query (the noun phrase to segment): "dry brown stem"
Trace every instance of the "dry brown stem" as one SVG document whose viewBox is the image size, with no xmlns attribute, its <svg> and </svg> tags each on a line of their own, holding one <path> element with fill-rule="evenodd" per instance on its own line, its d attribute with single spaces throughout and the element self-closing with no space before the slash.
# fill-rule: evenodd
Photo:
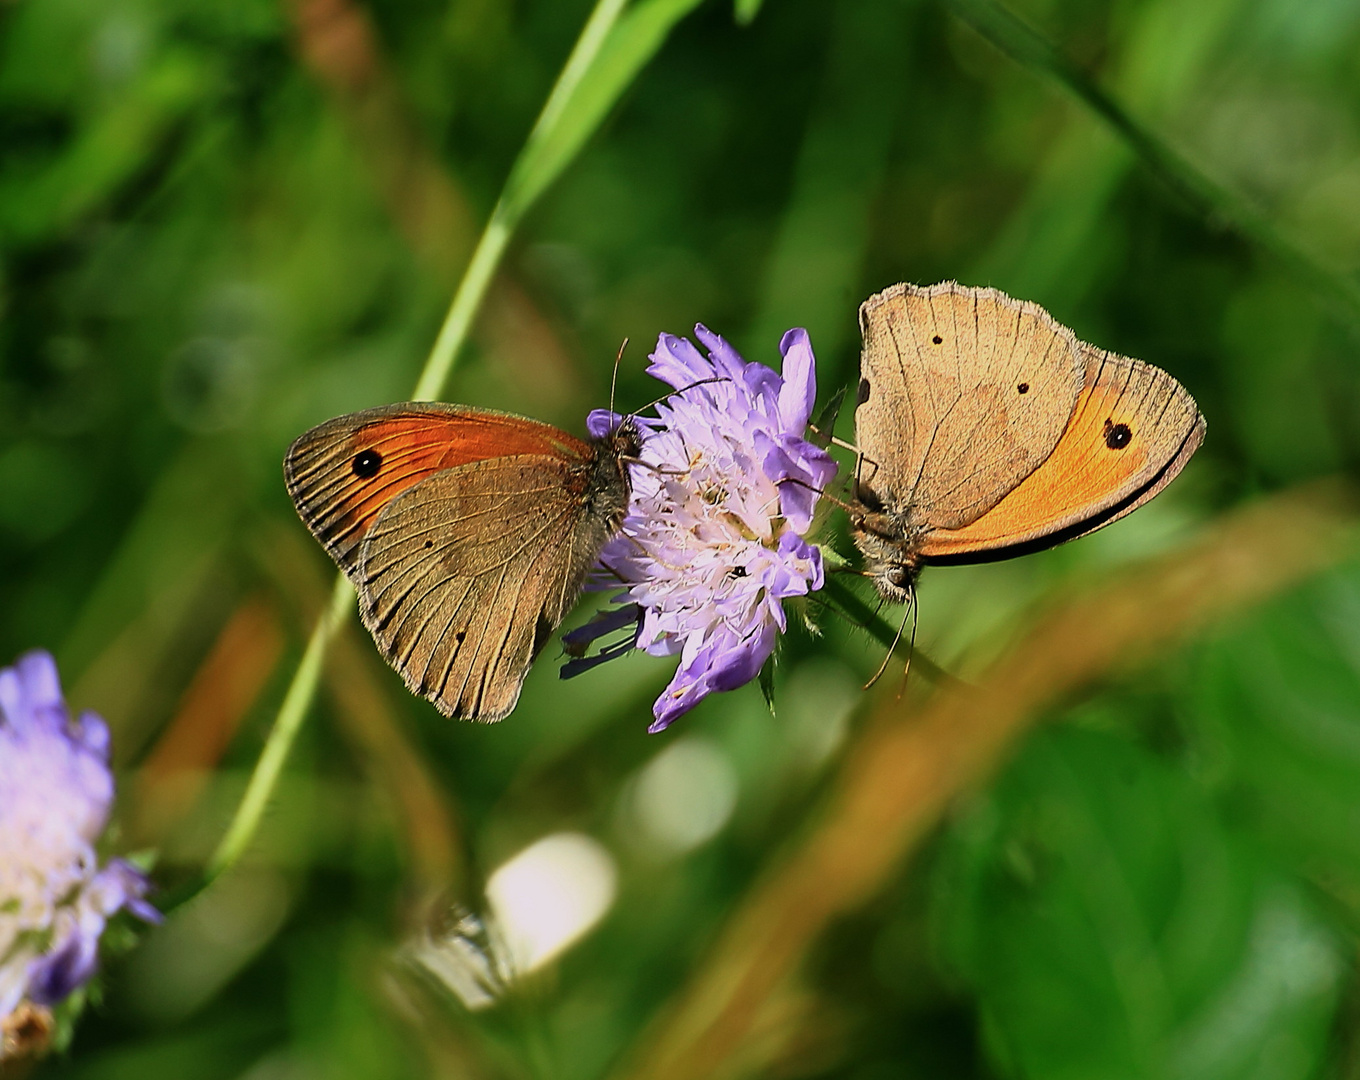
<svg viewBox="0 0 1360 1080">
<path fill-rule="evenodd" d="M 211 774 L 234 737 L 242 721 L 261 694 L 280 657 L 283 646 L 283 634 L 273 605 L 261 594 L 248 595 L 229 618 L 190 683 L 173 718 L 148 755 L 137 776 L 135 809 L 130 828 L 138 844 L 160 844 L 166 831 L 188 814 L 208 785 Z"/>
<path fill-rule="evenodd" d="M 747 1043 L 765 1007 L 786 985 L 809 946 L 833 918 L 862 904 L 884 885 L 956 797 L 988 778 L 1025 730 L 1055 705 L 1102 677 L 1146 659 L 1151 652 L 1234 611 L 1249 607 L 1332 564 L 1356 545 L 1356 519 L 1339 490 L 1314 488 L 1266 499 L 1226 517 L 1194 545 L 1047 606 L 973 688 L 940 690 L 922 707 L 881 694 L 874 713 L 847 758 L 820 819 L 793 851 L 756 885 L 726 925 L 708 958 L 676 1001 L 665 1007 L 626 1074 L 643 1080 L 728 1077 L 754 1067 Z"/>
</svg>

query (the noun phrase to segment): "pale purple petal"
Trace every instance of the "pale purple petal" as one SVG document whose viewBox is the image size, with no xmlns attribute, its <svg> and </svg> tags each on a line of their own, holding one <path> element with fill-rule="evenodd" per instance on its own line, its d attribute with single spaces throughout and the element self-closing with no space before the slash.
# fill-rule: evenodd
<svg viewBox="0 0 1360 1080">
<path fill-rule="evenodd" d="M 708 350 L 712 366 L 716 374 L 736 380 L 744 380 L 748 367 L 732 346 L 724 339 L 701 324 L 695 324 L 695 334 Z"/>
<path fill-rule="evenodd" d="M 588 433 L 594 438 L 606 438 L 614 432 L 623 418 L 609 410 L 597 409 L 591 411 L 588 416 L 586 426 Z"/>
<path fill-rule="evenodd" d="M 786 332 L 780 344 L 780 350 L 783 357 L 782 373 L 783 383 L 779 393 L 779 410 L 783 431 L 800 438 L 811 419 L 816 395 L 815 364 L 807 330 L 796 328 Z"/>
<path fill-rule="evenodd" d="M 661 334 L 656 349 L 650 356 L 651 363 L 647 369 L 648 373 L 676 389 L 682 388 L 700 380 L 714 375 L 714 370 L 694 345 L 687 339 L 668 334 Z"/>
<path fill-rule="evenodd" d="M 660 423 L 646 431 L 641 457 L 651 468 L 633 470 L 633 497 L 621 531 L 602 552 L 596 589 L 628 587 L 615 602 L 627 605 L 566 636 L 566 649 L 573 658 L 562 672 L 566 678 L 632 645 L 653 655 L 682 657 L 674 677 L 655 705 L 653 731 L 661 730 L 710 693 L 734 689 L 755 678 L 787 624 L 781 601 L 821 588 L 824 576 L 820 549 L 805 540 L 821 490 L 835 477 L 836 465 L 823 450 L 802 438 L 815 393 L 815 364 L 805 331 L 784 335 L 785 377 L 763 365 L 746 363 L 725 340 L 699 325 L 694 333 L 709 351 L 706 357 L 688 340 L 661 334 L 648 371 L 678 390 L 656 407 Z M 607 646 L 598 657 L 583 656 L 594 639 L 633 623 L 641 613 L 633 641 Z"/>
<path fill-rule="evenodd" d="M 55 664 L 48 653 L 33 651 L 0 673 L 0 1021 L 25 1001 L 44 1006 L 55 1004 L 89 979 L 97 965 L 99 940 L 109 917 L 125 907 L 151 922 L 159 916 L 143 899 L 149 887 L 145 874 L 117 858 L 101 867 L 94 847 L 107 821 L 114 794 L 107 724 L 91 711 L 72 721 L 63 699 Z"/>
</svg>

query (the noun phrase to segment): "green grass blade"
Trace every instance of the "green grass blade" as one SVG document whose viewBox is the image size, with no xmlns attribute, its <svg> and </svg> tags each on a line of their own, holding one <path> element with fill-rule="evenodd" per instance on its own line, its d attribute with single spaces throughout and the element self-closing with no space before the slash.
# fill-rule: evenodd
<svg viewBox="0 0 1360 1080">
<path fill-rule="evenodd" d="M 516 161 L 449 310 L 413 396 L 419 401 L 439 398 L 482 299 L 510 239 L 524 215 L 578 153 L 640 71 L 657 52 L 674 24 L 702 0 L 643 0 L 623 15 L 624 0 L 599 0 Z"/>
<path fill-rule="evenodd" d="M 241 802 L 222 840 L 207 865 L 204 877 L 210 881 L 234 864 L 244 852 L 258 827 L 273 789 L 276 785 L 291 746 L 313 699 L 319 682 L 325 651 L 335 633 L 353 611 L 354 590 L 342 574 L 337 579 L 329 602 L 312 633 L 302 659 L 289 687 Z"/>
<path fill-rule="evenodd" d="M 625 13 L 600 42 L 592 63 L 566 86 L 567 68 L 509 177 L 504 194 L 505 213 L 510 220 L 517 220 L 572 160 L 644 66 L 657 52 L 676 23 L 700 4 L 701 0 L 642 0 Z"/>
<path fill-rule="evenodd" d="M 643 0 L 620 19 L 626 0 L 598 0 L 513 168 L 458 287 L 412 397 L 419 401 L 439 398 L 514 231 L 533 203 L 579 152 L 611 108 L 659 48 L 677 21 L 699 4 L 700 0 Z M 353 591 L 343 576 L 338 577 L 330 605 L 312 633 L 304 656 L 290 683 L 244 797 L 204 874 L 208 881 L 234 866 L 251 842 L 301 724 L 315 696 L 326 646 L 353 609 Z"/>
</svg>

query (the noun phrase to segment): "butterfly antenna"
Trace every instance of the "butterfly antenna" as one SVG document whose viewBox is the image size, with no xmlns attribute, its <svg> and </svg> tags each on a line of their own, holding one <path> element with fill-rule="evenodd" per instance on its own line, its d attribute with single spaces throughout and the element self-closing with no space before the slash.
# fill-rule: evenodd
<svg viewBox="0 0 1360 1080">
<path fill-rule="evenodd" d="M 778 482 L 782 484 L 786 483 L 805 488 L 826 499 L 847 512 L 854 512 L 857 508 L 840 499 L 823 489 L 794 477 L 787 477 Z"/>
<path fill-rule="evenodd" d="M 909 605 L 891 645 L 887 651 L 880 666 L 872 678 L 863 686 L 862 690 L 868 690 L 876 683 L 883 674 L 902 637 L 908 620 L 912 615 L 915 609 L 914 600 L 914 594 L 909 599 Z M 913 642 L 915 632 L 913 627 Z"/>
<path fill-rule="evenodd" d="M 732 381 L 726 376 L 716 376 L 689 384 L 684 387 L 671 391 L 654 399 L 629 415 L 635 417 L 642 412 L 653 407 L 668 398 L 685 392 L 699 386 L 714 383 Z M 628 464 L 636 464 L 646 468 L 658 475 L 686 475 L 689 470 L 685 469 L 681 470 L 669 469 L 646 462 L 639 458 L 627 458 Z"/>
<path fill-rule="evenodd" d="M 671 391 L 654 399 L 636 411 L 638 413 L 649 409 L 671 397 L 684 393 L 697 387 L 709 384 L 723 382 L 731 382 L 730 378 L 726 376 L 716 376 L 694 382 L 683 387 Z"/>
<path fill-rule="evenodd" d="M 609 410 L 611 417 L 614 415 L 615 395 L 618 374 L 620 367 L 622 358 L 629 342 L 629 338 L 625 337 L 622 342 L 618 351 L 611 376 L 611 385 L 609 399 Z"/>
<path fill-rule="evenodd" d="M 913 581 L 908 590 L 908 599 L 912 628 L 909 640 L 906 663 L 904 667 L 901 687 L 898 694 L 898 700 L 902 697 L 906 690 L 914 652 L 918 623 L 915 585 Z"/>
</svg>

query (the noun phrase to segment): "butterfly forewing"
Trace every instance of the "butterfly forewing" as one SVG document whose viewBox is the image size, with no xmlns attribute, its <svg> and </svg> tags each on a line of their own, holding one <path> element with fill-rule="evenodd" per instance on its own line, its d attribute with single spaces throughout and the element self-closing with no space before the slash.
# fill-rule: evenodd
<svg viewBox="0 0 1360 1080">
<path fill-rule="evenodd" d="M 336 418 L 309 430 L 292 444 L 285 459 L 285 480 L 302 520 L 348 574 L 352 569 L 360 540 L 379 514 L 397 495 L 442 469 L 506 455 L 523 454 L 555 455 L 578 462 L 591 454 L 591 446 L 551 426 L 503 413 L 440 403 L 405 403 L 376 408 Z"/>
<path fill-rule="evenodd" d="M 860 309 L 864 343 L 856 437 L 864 456 L 860 480 L 891 514 L 911 510 L 915 522 L 941 528 L 957 528 L 984 515 L 1053 451 L 1082 387 L 1084 368 L 1076 338 L 1036 305 L 1018 302 L 990 289 L 972 289 L 949 282 L 927 288 L 901 284 L 870 298 Z"/>
<path fill-rule="evenodd" d="M 407 403 L 344 416 L 311 429 L 292 445 L 285 461 L 286 482 L 301 517 L 356 586 L 362 618 L 384 654 L 415 692 L 432 700 L 445 714 L 485 721 L 499 720 L 513 709 L 532 658 L 578 596 L 585 576 L 626 513 L 630 490 L 625 464 L 642 445 L 637 427 L 626 422 L 606 438 L 584 442 L 548 425 L 507 414 L 445 404 Z"/>
</svg>

